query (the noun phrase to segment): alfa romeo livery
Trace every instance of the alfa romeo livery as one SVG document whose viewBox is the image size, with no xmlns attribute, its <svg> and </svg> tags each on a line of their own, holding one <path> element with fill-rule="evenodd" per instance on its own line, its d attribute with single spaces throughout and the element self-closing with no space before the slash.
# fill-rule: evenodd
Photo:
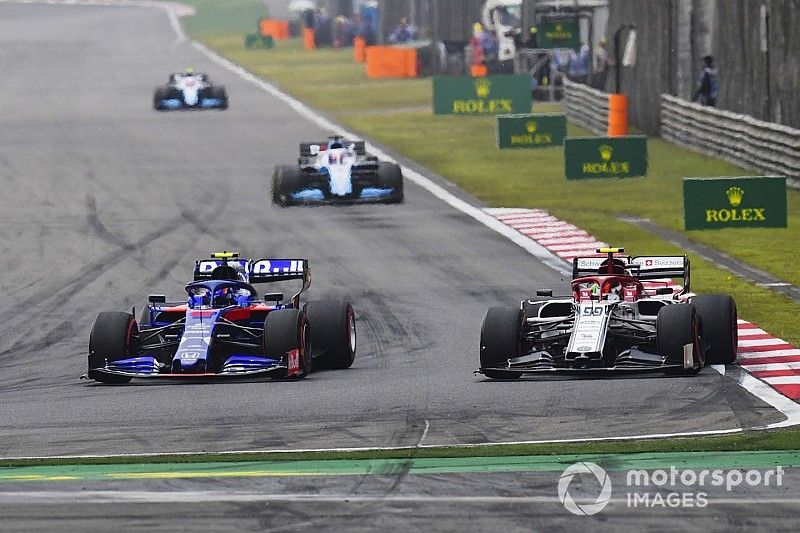
<svg viewBox="0 0 800 533">
<path fill-rule="evenodd" d="M 536 297 L 522 301 L 519 307 L 492 307 L 486 314 L 481 331 L 479 372 L 491 378 L 517 378 L 526 373 L 660 370 L 672 374 L 694 374 L 706 364 L 727 364 L 735 361 L 737 354 L 737 312 L 734 300 L 728 295 L 695 295 L 690 292 L 690 264 L 687 256 L 650 256 L 628 257 L 616 255 L 624 252 L 623 248 L 603 248 L 596 251 L 606 256 L 574 258 L 570 296 L 554 298 L 551 289 L 539 290 Z M 683 286 L 674 286 L 671 278 L 683 278 Z"/>
</svg>

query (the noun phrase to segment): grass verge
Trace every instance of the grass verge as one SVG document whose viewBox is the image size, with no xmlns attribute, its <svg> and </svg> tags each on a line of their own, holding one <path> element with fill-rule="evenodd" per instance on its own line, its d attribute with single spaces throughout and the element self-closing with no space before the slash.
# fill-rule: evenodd
<svg viewBox="0 0 800 533">
<path fill-rule="evenodd" d="M 796 450 L 800 437 L 800 428 L 764 431 L 751 431 L 723 436 L 621 441 L 606 441 L 535 444 L 512 444 L 462 447 L 454 446 L 450 447 L 410 448 L 379 450 L 341 451 L 264 452 L 242 453 L 171 454 L 138 457 L 134 456 L 24 459 L 0 460 L 0 467 L 100 464 L 140 464 L 144 463 L 163 464 L 262 461 L 304 461 L 380 459 L 490 457 L 534 455 L 551 456 L 581 454 L 655 453 L 676 452 L 736 452 L 766 450 Z"/>
</svg>

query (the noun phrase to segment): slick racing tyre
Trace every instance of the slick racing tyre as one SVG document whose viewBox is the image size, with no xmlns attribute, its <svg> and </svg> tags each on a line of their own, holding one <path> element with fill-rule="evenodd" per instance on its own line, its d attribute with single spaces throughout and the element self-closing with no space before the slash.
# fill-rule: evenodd
<svg viewBox="0 0 800 533">
<path fill-rule="evenodd" d="M 708 347 L 706 364 L 731 364 L 736 361 L 738 341 L 737 308 L 734 299 L 727 295 L 705 295 L 703 296 L 695 296 L 691 300 L 702 320 L 703 326 L 703 339 Z"/>
<path fill-rule="evenodd" d="M 403 182 L 403 178 L 401 169 L 397 164 L 389 162 L 380 162 L 377 172 L 378 183 L 381 188 L 393 188 L 394 192 L 387 200 L 388 203 L 402 203 L 404 199 Z"/>
<path fill-rule="evenodd" d="M 222 103 L 218 109 L 223 110 L 228 109 L 228 96 L 226 90 L 224 86 L 214 86 L 210 88 L 210 97 L 221 100 Z"/>
<path fill-rule="evenodd" d="M 137 355 L 139 332 L 137 322 L 131 314 L 122 312 L 102 312 L 97 315 L 90 334 L 88 362 L 89 378 L 106 383 L 126 383 L 130 381 L 131 377 L 101 375 L 92 370 L 105 367 L 106 363 L 129 358 Z"/>
<path fill-rule="evenodd" d="M 153 106 L 155 110 L 160 111 L 166 109 L 162 105 L 162 101 L 168 98 L 168 93 L 166 88 L 162 87 L 157 87 L 155 90 L 153 100 Z"/>
<path fill-rule="evenodd" d="M 299 190 L 300 186 L 300 172 L 298 168 L 286 165 L 280 165 L 275 167 L 272 179 L 272 199 L 274 204 L 281 205 L 290 205 L 292 202 L 291 194 Z"/>
<path fill-rule="evenodd" d="M 685 345 L 691 344 L 693 348 L 694 367 L 690 369 L 681 368 L 667 370 L 668 374 L 693 374 L 699 372 L 705 363 L 705 352 L 702 339 L 703 331 L 702 319 L 693 304 L 672 304 L 663 306 L 658 313 L 656 321 L 656 333 L 658 353 L 665 358 L 665 364 L 676 365 L 683 365 L 684 357 L 683 353 Z"/>
<path fill-rule="evenodd" d="M 480 367 L 484 369 L 504 364 L 508 359 L 522 356 L 522 347 L 525 317 L 521 309 L 510 307 L 492 307 L 487 311 L 481 328 L 480 347 Z M 495 379 L 516 379 L 522 376 L 522 372 L 504 372 L 488 370 L 482 371 L 487 377 Z"/>
<path fill-rule="evenodd" d="M 263 350 L 266 357 L 278 360 L 284 360 L 288 367 L 290 352 L 297 350 L 298 361 L 300 368 L 300 373 L 292 376 L 299 379 L 307 376 L 311 370 L 311 358 L 308 334 L 308 323 L 303 312 L 297 309 L 282 309 L 269 312 L 265 320 L 263 335 Z M 286 378 L 287 374 L 278 377 Z"/>
<path fill-rule="evenodd" d="M 327 300 L 323 301 L 313 301 L 306 304 L 306 312 L 311 329 L 312 342 L 315 352 L 314 365 L 319 368 L 336 369 L 345 369 L 350 367 L 354 361 L 356 350 L 356 330 L 354 310 L 349 302 L 338 300 Z"/>
</svg>

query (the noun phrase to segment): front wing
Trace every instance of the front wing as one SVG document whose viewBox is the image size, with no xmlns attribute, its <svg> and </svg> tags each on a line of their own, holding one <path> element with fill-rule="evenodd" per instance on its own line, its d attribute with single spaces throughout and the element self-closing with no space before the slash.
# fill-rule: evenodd
<svg viewBox="0 0 800 533">
<path fill-rule="evenodd" d="M 489 372 L 496 375 L 505 373 L 510 376 L 520 374 L 580 375 L 615 373 L 630 374 L 634 373 L 663 372 L 669 370 L 685 370 L 685 364 L 665 364 L 659 355 L 637 351 L 615 361 L 613 366 L 602 366 L 577 368 L 557 365 L 536 355 L 524 355 L 519 357 L 508 359 L 506 363 L 490 367 L 479 368 L 475 373 L 482 374 Z"/>
<path fill-rule="evenodd" d="M 273 374 L 286 375 L 288 368 L 284 365 L 277 365 L 272 367 L 253 370 L 246 370 L 234 372 L 208 373 L 155 373 L 133 372 L 104 368 L 92 369 L 87 374 L 81 378 L 96 379 L 103 376 L 115 376 L 139 379 L 168 380 L 186 381 L 197 380 L 207 381 L 257 377 L 275 375 Z"/>
<path fill-rule="evenodd" d="M 392 199 L 395 192 L 395 188 L 364 188 L 358 196 L 349 195 L 345 196 L 340 196 L 332 195 L 326 198 L 321 189 L 314 188 L 310 188 L 293 192 L 288 194 L 290 203 L 321 204 L 343 204 L 384 202 Z"/>
<path fill-rule="evenodd" d="M 201 109 L 225 109 L 225 103 L 222 99 L 216 98 L 201 98 L 196 105 L 190 106 L 185 103 L 181 98 L 168 98 L 159 101 L 160 110 L 178 110 Z"/>
</svg>

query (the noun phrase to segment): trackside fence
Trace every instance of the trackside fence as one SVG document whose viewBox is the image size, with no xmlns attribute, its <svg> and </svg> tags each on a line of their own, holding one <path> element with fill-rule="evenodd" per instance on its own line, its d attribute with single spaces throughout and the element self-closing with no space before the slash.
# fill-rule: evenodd
<svg viewBox="0 0 800 533">
<path fill-rule="evenodd" d="M 661 121 L 661 137 L 675 144 L 709 155 L 722 158 L 737 165 L 775 175 L 787 176 L 787 184 L 795 188 L 800 188 L 800 131 L 780 124 L 761 121 L 752 117 L 689 102 L 670 95 L 662 94 L 660 111 Z"/>
<path fill-rule="evenodd" d="M 608 127 L 608 114 L 609 110 L 608 93 L 591 88 L 585 84 L 573 83 L 564 76 L 564 98 L 563 102 L 566 115 L 569 121 L 587 129 L 598 135 L 606 135 Z"/>
</svg>

